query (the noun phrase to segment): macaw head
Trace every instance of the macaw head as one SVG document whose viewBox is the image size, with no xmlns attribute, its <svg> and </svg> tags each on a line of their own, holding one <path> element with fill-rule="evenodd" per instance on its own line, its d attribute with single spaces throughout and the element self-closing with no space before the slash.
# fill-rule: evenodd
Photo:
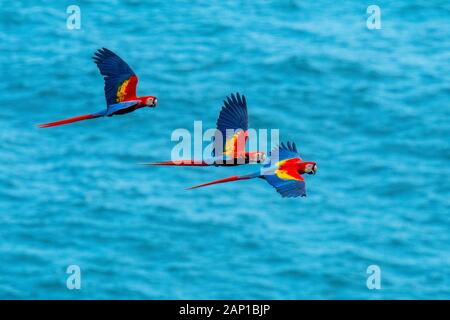
<svg viewBox="0 0 450 320">
<path fill-rule="evenodd" d="M 263 152 L 247 152 L 248 162 L 255 163 L 261 163 L 265 161 L 266 159 L 266 154 Z"/>
<path fill-rule="evenodd" d="M 154 96 L 147 96 L 145 101 L 145 105 L 149 107 L 155 107 L 157 103 L 157 98 Z"/>
<path fill-rule="evenodd" d="M 317 170 L 317 167 L 316 162 L 303 162 L 303 169 L 302 171 L 307 174 L 316 174 Z"/>
</svg>

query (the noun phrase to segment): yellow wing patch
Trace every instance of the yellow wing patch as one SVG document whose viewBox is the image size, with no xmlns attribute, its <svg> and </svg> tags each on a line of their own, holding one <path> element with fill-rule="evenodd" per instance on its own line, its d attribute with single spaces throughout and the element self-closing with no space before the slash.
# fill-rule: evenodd
<svg viewBox="0 0 450 320">
<path fill-rule="evenodd" d="M 278 161 L 275 165 L 279 167 L 281 167 L 289 160 L 291 159 L 287 159 L 287 160 Z"/>
<path fill-rule="evenodd" d="M 227 141 L 224 147 L 224 154 L 227 155 L 238 153 L 242 153 L 245 152 L 245 145 L 247 136 L 245 135 L 245 131 L 238 131 Z"/>
<path fill-rule="evenodd" d="M 287 180 L 299 180 L 299 179 L 295 177 L 290 175 L 288 172 L 288 170 L 283 170 L 279 169 L 275 171 L 275 173 L 280 179 Z"/>
<path fill-rule="evenodd" d="M 120 102 L 124 101 L 124 97 L 126 96 L 127 92 L 126 92 L 128 84 L 130 80 L 129 79 L 124 81 L 123 81 L 121 85 L 118 88 L 116 95 L 116 102 Z"/>
</svg>

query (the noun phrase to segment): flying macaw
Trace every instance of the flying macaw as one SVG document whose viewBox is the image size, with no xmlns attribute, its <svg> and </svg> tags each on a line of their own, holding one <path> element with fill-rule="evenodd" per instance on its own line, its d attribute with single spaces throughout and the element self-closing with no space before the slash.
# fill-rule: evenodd
<svg viewBox="0 0 450 320">
<path fill-rule="evenodd" d="M 296 147 L 295 143 L 286 142 L 287 144 L 282 143 L 281 146 L 274 148 L 268 161 L 264 164 L 259 172 L 238 176 L 234 176 L 206 183 L 189 188 L 187 189 L 193 189 L 210 185 L 215 184 L 240 180 L 246 180 L 256 178 L 260 178 L 264 179 L 276 189 L 280 193 L 282 197 L 302 197 L 306 196 L 306 190 L 305 181 L 301 174 L 315 174 L 317 170 L 316 162 L 304 161 L 301 159 Z"/>
<path fill-rule="evenodd" d="M 105 81 L 104 87 L 106 102 L 106 109 L 96 113 L 83 115 L 67 119 L 38 125 L 41 128 L 46 128 L 66 124 L 83 120 L 92 119 L 107 116 L 119 115 L 129 113 L 137 109 L 144 107 L 155 107 L 158 99 L 154 96 L 148 96 L 136 97 L 136 88 L 138 80 L 136 75 L 126 62 L 122 60 L 119 56 L 105 48 L 101 48 L 95 52 L 93 59 Z"/>
<path fill-rule="evenodd" d="M 219 155 L 213 152 L 212 158 L 200 160 L 184 160 L 168 161 L 149 163 L 143 163 L 147 165 L 172 166 L 233 166 L 250 163 L 262 163 L 265 159 L 265 152 L 246 152 L 245 147 L 248 136 L 248 116 L 246 99 L 244 95 L 237 94 L 233 94 L 225 99 L 217 121 L 217 129 L 222 137 L 222 150 Z M 226 140 L 228 134 L 227 130 L 234 132 L 233 136 Z"/>
</svg>

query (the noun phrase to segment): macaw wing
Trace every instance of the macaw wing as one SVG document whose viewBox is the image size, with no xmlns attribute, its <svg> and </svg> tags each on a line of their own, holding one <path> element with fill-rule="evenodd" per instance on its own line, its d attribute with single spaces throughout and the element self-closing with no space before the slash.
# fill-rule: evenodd
<svg viewBox="0 0 450 320">
<path fill-rule="evenodd" d="M 113 52 L 105 48 L 103 48 L 94 53 L 93 60 L 97 65 L 101 74 L 104 76 L 105 83 L 104 88 L 107 105 L 111 105 L 122 101 L 131 99 L 136 97 L 136 89 L 138 78 L 128 64 Z"/>
<path fill-rule="evenodd" d="M 296 158 L 300 160 L 301 161 L 300 155 L 298 151 L 297 150 L 295 143 L 292 143 L 288 142 L 285 144 L 282 142 L 280 146 L 273 148 L 270 154 L 270 160 L 267 164 L 266 167 L 273 165 L 273 164 L 282 160 L 286 160 L 292 158 Z"/>
<path fill-rule="evenodd" d="M 129 101 L 121 102 L 110 105 L 108 105 L 106 113 L 107 116 L 111 115 L 117 112 L 118 111 L 125 109 L 138 104 L 141 101 L 137 100 L 131 100 Z"/>
<path fill-rule="evenodd" d="M 306 197 L 306 187 L 305 182 L 303 178 L 300 174 L 296 174 L 284 172 L 279 172 L 282 170 L 276 170 L 274 174 L 269 175 L 265 175 L 264 178 L 280 193 L 282 197 Z"/>
<path fill-rule="evenodd" d="M 245 96 L 238 93 L 230 95 L 232 96 L 227 98 L 221 110 L 217 122 L 217 129 L 222 134 L 223 144 L 223 153 L 226 155 L 237 154 L 245 152 L 245 144 L 247 140 L 248 120 L 247 106 Z M 227 131 L 231 130 L 236 131 L 232 137 L 227 137 Z"/>
</svg>

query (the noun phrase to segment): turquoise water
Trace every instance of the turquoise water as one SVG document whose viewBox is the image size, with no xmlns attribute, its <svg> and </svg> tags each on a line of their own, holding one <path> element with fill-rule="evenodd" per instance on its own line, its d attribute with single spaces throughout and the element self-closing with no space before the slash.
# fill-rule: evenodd
<svg viewBox="0 0 450 320">
<path fill-rule="evenodd" d="M 129 299 L 189 298 L 283 299 L 325 299 L 450 298 L 450 98 L 450 6 L 448 1 L 376 1 L 381 8 L 382 30 L 366 29 L 368 1 L 148 1 L 127 1 L 76 1 L 81 9 L 81 30 L 66 29 L 66 7 L 74 3 L 49 1 L 3 1 L 0 10 L 0 63 L 2 78 L 0 85 L 0 298 Z M 318 174 L 307 178 L 308 198 L 282 199 L 265 181 L 243 181 L 190 191 L 183 188 L 202 182 L 253 171 L 256 167 L 220 168 L 158 168 L 137 166 L 137 162 L 165 160 L 170 157 L 172 129 L 193 127 L 194 119 L 213 127 L 224 95 L 238 91 L 247 95 L 251 127 L 258 128 L 279 128 L 282 140 L 295 140 L 304 158 L 318 162 Z M 138 94 L 158 95 L 159 107 L 112 118 L 93 120 L 45 130 L 35 128 L 35 124 L 100 110 L 104 107 L 103 82 L 90 56 L 100 47 L 107 47 L 122 56 L 139 76 Z M 81 267 L 81 290 L 66 289 L 66 267 L 73 264 Z M 368 265 L 381 267 L 381 290 L 369 290 L 366 285 Z"/>
</svg>

